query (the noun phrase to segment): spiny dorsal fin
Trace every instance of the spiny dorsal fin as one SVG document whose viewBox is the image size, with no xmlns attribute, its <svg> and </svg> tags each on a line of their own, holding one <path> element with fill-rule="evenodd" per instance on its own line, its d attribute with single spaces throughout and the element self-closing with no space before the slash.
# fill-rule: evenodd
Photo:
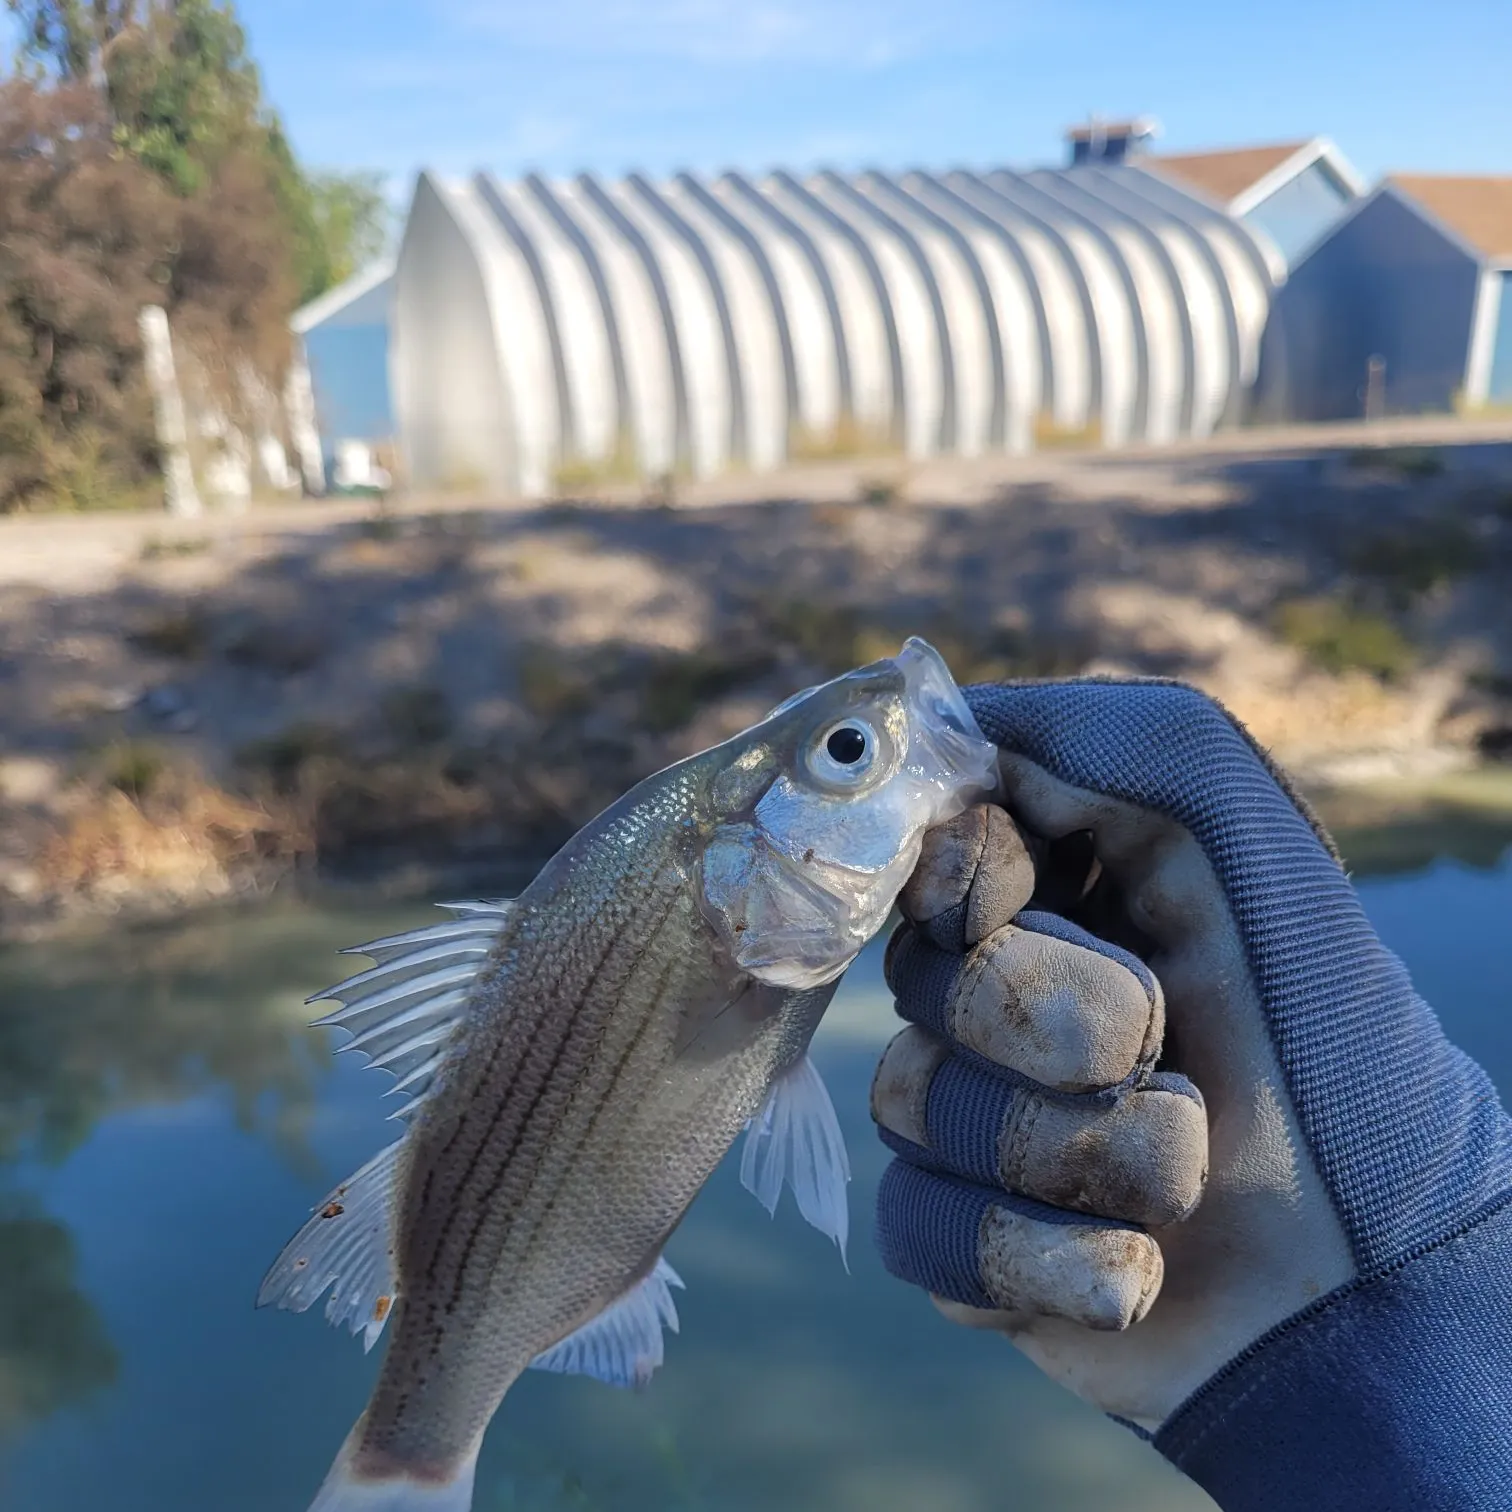
<svg viewBox="0 0 1512 1512">
<path fill-rule="evenodd" d="M 422 1103 L 458 1024 L 464 1017 L 472 984 L 505 925 L 510 903 L 475 901 L 440 905 L 455 916 L 441 923 L 376 940 L 342 952 L 368 956 L 377 964 L 315 995 L 309 1001 L 335 1000 L 343 1006 L 315 1022 L 319 1025 L 345 1028 L 353 1037 L 339 1049 L 363 1054 L 369 1064 L 389 1072 L 396 1080 L 388 1095 L 403 1095 L 407 1100 L 394 1117 L 409 1117 Z"/>
<path fill-rule="evenodd" d="M 408 1116 L 422 1104 L 465 1010 L 473 981 L 505 924 L 508 902 L 470 902 L 440 905 L 455 916 L 443 923 L 383 938 L 342 953 L 368 955 L 376 964 L 308 1000 L 337 1000 L 342 1006 L 316 1023 L 343 1028 L 353 1036 L 341 1050 L 354 1050 L 397 1078 L 388 1095 L 401 1094 L 408 1100 L 394 1117 Z M 270 1269 L 260 1289 L 258 1303 L 303 1312 L 333 1287 L 326 1311 L 329 1321 L 363 1333 L 365 1348 L 372 1349 L 397 1299 L 394 1259 L 394 1216 L 402 1137 L 329 1194 Z"/>
</svg>

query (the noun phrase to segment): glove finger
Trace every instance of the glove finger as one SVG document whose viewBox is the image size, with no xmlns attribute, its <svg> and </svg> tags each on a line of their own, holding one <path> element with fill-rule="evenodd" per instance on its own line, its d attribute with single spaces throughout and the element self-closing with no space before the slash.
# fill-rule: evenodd
<svg viewBox="0 0 1512 1512">
<path fill-rule="evenodd" d="M 915 1025 L 896 1036 L 885 1052 L 872 1086 L 871 1110 L 887 1144 L 907 1160 L 1077 1212 L 1154 1226 L 1180 1221 L 1198 1204 L 1207 1171 L 1207 1127 L 1201 1096 L 1184 1077 L 1159 1073 L 1115 1099 L 1081 1099 L 1048 1094 L 1032 1084 L 997 1075 L 975 1062 L 951 1053 L 949 1043 Z"/>
<path fill-rule="evenodd" d="M 1003 1067 L 1058 1091 L 1078 1093 L 1119 1085 L 1158 1055 L 1164 1026 L 1163 998 L 1157 980 L 1137 958 L 1052 915 L 1024 913 L 983 940 L 963 957 L 938 948 L 908 925 L 898 930 L 889 944 L 883 969 L 902 1016 L 951 1039 Z"/>
<path fill-rule="evenodd" d="M 937 1296 L 975 1308 L 996 1310 L 1018 1316 L 1054 1316 L 1097 1330 L 1121 1330 L 1145 1316 L 1158 1293 L 1163 1274 L 1161 1253 L 1154 1240 L 1137 1228 L 1069 1213 L 894 1161 L 884 1174 L 878 1196 L 878 1248 L 888 1272 Z"/>
<path fill-rule="evenodd" d="M 960 953 L 1007 923 L 1028 904 L 1035 889 L 1035 865 L 1027 839 L 1004 809 L 990 804 L 978 804 L 924 834 L 919 861 L 898 899 L 899 911 L 937 947 Z"/>
</svg>

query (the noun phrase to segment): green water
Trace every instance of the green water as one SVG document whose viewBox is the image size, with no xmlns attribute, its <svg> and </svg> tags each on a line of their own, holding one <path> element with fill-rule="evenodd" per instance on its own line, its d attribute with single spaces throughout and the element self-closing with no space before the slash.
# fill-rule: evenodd
<svg viewBox="0 0 1512 1512">
<path fill-rule="evenodd" d="M 288 909 L 0 954 L 0 1499 L 4 1512 L 301 1512 L 365 1397 L 376 1359 L 313 1314 L 256 1313 L 250 1304 L 263 1271 L 313 1201 L 393 1134 L 379 1100 L 387 1079 L 331 1057 L 325 1035 L 304 1028 L 303 995 L 333 978 L 335 948 L 425 919 L 424 907 L 346 912 Z M 479 1471 L 478 1511 L 782 1512 L 1180 1512 L 1212 1505 L 1138 1441 L 1039 1377 L 1000 1340 L 955 1329 L 883 1272 L 868 1240 L 874 1189 L 885 1161 L 864 1111 L 875 1054 L 894 1026 L 874 950 L 850 974 L 816 1050 L 849 1134 L 853 1158 L 851 1275 L 828 1244 L 784 1207 L 773 1222 L 741 1189 L 729 1163 L 717 1173 L 668 1251 L 689 1287 L 678 1299 L 684 1325 L 650 1391 L 625 1395 L 590 1381 L 530 1375 L 511 1394 L 489 1436 Z M 1512 1092 L 1512 864 L 1481 855 L 1478 864 L 1443 857 L 1361 883 L 1369 910 L 1458 1040 Z"/>
</svg>

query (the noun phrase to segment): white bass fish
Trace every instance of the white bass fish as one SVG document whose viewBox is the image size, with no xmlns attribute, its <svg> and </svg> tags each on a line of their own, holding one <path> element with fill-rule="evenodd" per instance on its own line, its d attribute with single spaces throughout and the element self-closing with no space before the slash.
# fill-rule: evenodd
<svg viewBox="0 0 1512 1512">
<path fill-rule="evenodd" d="M 663 1327 L 677 1327 L 664 1244 L 737 1136 L 748 1129 L 741 1179 L 771 1211 L 788 1183 L 805 1218 L 845 1248 L 848 1163 L 834 1109 L 806 1050 L 841 974 L 884 922 L 919 853 L 922 834 L 994 788 L 997 762 L 938 653 L 913 639 L 898 654 L 796 696 L 739 736 L 649 777 L 576 834 L 514 902 L 453 904 L 449 921 L 359 947 L 376 965 L 319 995 L 343 1005 L 322 1021 L 353 1032 L 350 1045 L 396 1076 L 409 1129 L 329 1196 L 267 1274 L 258 1301 L 304 1311 L 331 1289 L 326 1315 L 374 1343 L 388 1322 L 391 1337 L 371 1399 L 335 1462 L 310 1512 L 467 1512 L 482 1435 L 510 1385 L 528 1368 L 588 1374 L 618 1384 L 643 1384 L 663 1359 Z"/>
</svg>

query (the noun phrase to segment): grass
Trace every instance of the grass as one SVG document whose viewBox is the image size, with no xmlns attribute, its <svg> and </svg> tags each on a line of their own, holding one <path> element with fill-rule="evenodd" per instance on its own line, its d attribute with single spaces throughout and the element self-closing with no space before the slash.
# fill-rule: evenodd
<svg viewBox="0 0 1512 1512">
<path fill-rule="evenodd" d="M 110 908 L 138 906 L 155 895 L 197 902 L 277 879 L 309 851 L 309 841 L 294 815 L 230 794 L 190 765 L 144 747 L 115 747 L 106 753 L 98 774 L 101 791 L 95 801 L 78 805 L 41 853 L 38 869 L 50 891 L 74 898 L 93 896 Z"/>
<path fill-rule="evenodd" d="M 1278 606 L 1272 626 L 1280 639 L 1302 651 L 1320 669 L 1337 674 L 1352 671 L 1364 672 L 1385 682 L 1399 681 L 1411 672 L 1416 663 L 1416 651 L 1391 620 L 1341 598 L 1321 597 L 1295 599 Z"/>
<path fill-rule="evenodd" d="M 1346 565 L 1354 572 L 1382 584 L 1399 596 L 1409 598 L 1436 591 L 1479 567 L 1484 549 L 1464 520 L 1447 516 L 1418 524 L 1387 530 L 1359 541 L 1346 555 Z"/>
<path fill-rule="evenodd" d="M 1100 421 L 1094 418 L 1080 426 L 1062 425 L 1051 413 L 1042 411 L 1036 415 L 1033 426 L 1033 445 L 1038 450 L 1094 449 L 1102 444 L 1102 431 Z"/>
<path fill-rule="evenodd" d="M 99 775 L 104 784 L 138 801 L 144 800 L 160 782 L 168 767 L 167 753 L 160 747 L 148 741 L 119 741 L 105 748 L 99 759 Z"/>
<path fill-rule="evenodd" d="M 312 628 L 266 622 L 259 622 L 245 626 L 224 645 L 224 655 L 232 664 L 250 669 L 284 675 L 292 675 L 310 670 L 320 662 L 326 650 L 323 638 Z"/>
<path fill-rule="evenodd" d="M 559 493 L 590 491 L 598 487 L 632 483 L 638 480 L 642 473 L 633 437 L 626 434 L 619 436 L 609 454 L 601 458 L 565 458 L 552 470 L 552 489 Z"/>
<path fill-rule="evenodd" d="M 126 640 L 139 650 L 169 659 L 184 661 L 198 660 L 206 654 L 209 645 L 210 627 L 208 616 L 199 606 L 191 604 L 163 612 L 142 622 L 138 627 L 126 633 Z"/>
<path fill-rule="evenodd" d="M 542 719 L 557 719 L 586 712 L 597 695 L 595 680 L 583 663 L 583 658 L 546 643 L 531 643 L 522 648 L 515 668 L 520 699 L 529 712 Z"/>
<path fill-rule="evenodd" d="M 212 540 L 204 537 L 163 538 L 151 536 L 144 541 L 139 553 L 140 559 L 145 562 L 176 558 L 184 558 L 206 554 L 212 549 Z"/>
<path fill-rule="evenodd" d="M 1356 470 L 1388 473 L 1407 481 L 1422 481 L 1443 475 L 1446 465 L 1442 450 L 1430 447 L 1359 447 L 1346 455 L 1346 465 Z"/>
<path fill-rule="evenodd" d="M 454 722 L 449 702 L 443 690 L 429 685 L 393 689 L 385 694 L 380 704 L 380 717 L 387 733 L 402 747 L 409 748 L 432 745 L 444 740 L 452 731 Z"/>
<path fill-rule="evenodd" d="M 335 726 L 315 721 L 297 722 L 274 734 L 243 745 L 235 754 L 236 763 L 250 773 L 267 778 L 275 792 L 287 794 L 295 790 L 307 768 L 318 760 L 343 760 L 349 755 L 349 743 L 346 734 Z"/>
<path fill-rule="evenodd" d="M 887 506 L 896 503 L 900 496 L 900 487 L 897 481 L 883 478 L 862 479 L 858 492 L 859 503 L 874 507 Z"/>
<path fill-rule="evenodd" d="M 1039 639 L 1026 633 L 988 625 L 968 626 L 945 614 L 913 615 L 902 609 L 876 615 L 846 604 L 794 599 L 756 606 L 763 641 L 792 651 L 802 660 L 831 675 L 895 655 L 908 635 L 917 635 L 929 641 L 943 656 L 958 682 L 990 682 L 1016 678 L 1070 675 L 1080 670 L 1091 653 L 1072 638 Z"/>
<path fill-rule="evenodd" d="M 640 692 L 640 712 L 647 728 L 656 733 L 666 733 L 686 727 L 705 705 L 752 682 L 771 670 L 775 661 L 769 652 L 757 651 L 729 654 L 703 649 L 691 653 L 663 655 L 652 661 Z"/>
<path fill-rule="evenodd" d="M 863 425 L 852 416 L 842 416 L 825 432 L 794 425 L 789 435 L 788 456 L 791 462 L 806 462 L 839 461 L 896 456 L 903 452 L 898 440 L 883 429 Z"/>
</svg>

